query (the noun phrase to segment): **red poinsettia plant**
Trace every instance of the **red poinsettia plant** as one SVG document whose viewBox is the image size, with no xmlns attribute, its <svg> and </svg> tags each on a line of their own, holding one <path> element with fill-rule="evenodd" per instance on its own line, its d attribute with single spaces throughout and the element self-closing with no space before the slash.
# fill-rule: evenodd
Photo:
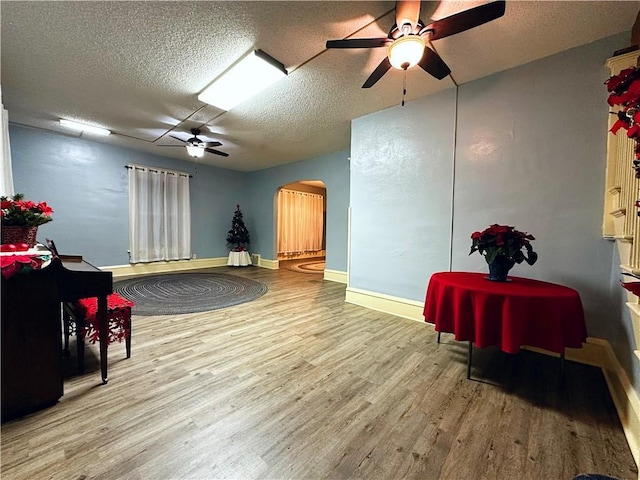
<svg viewBox="0 0 640 480">
<path fill-rule="evenodd" d="M 517 230 L 512 226 L 493 224 L 484 230 L 474 232 L 471 236 L 472 242 L 470 254 L 477 251 L 485 257 L 486 261 L 490 264 L 495 260 L 497 256 L 503 256 L 519 264 L 525 261 L 531 266 L 537 261 L 538 257 L 537 253 L 533 251 L 530 241 L 536 239 L 533 235 Z"/>
<path fill-rule="evenodd" d="M 51 216 L 53 209 L 45 202 L 36 202 L 28 200 L 24 200 L 24 194 L 17 194 L 10 198 L 5 196 L 0 196 L 1 222 L 1 226 L 36 226 L 44 224 L 52 220 Z"/>
</svg>

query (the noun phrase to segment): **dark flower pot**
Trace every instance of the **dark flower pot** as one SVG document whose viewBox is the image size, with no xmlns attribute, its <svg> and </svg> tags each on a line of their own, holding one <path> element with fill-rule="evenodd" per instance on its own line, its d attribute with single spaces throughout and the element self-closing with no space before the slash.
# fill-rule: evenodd
<svg viewBox="0 0 640 480">
<path fill-rule="evenodd" d="M 494 261 L 488 264 L 489 268 L 489 275 L 488 279 L 492 281 L 503 282 L 507 282 L 507 277 L 509 270 L 515 265 L 515 261 L 509 258 L 502 255 L 499 255 L 495 257 Z"/>
</svg>

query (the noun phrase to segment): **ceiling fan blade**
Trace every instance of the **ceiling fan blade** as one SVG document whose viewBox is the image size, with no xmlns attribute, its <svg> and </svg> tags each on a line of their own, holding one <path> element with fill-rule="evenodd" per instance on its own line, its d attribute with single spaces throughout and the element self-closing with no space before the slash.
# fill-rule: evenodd
<svg viewBox="0 0 640 480">
<path fill-rule="evenodd" d="M 398 28 L 407 23 L 414 27 L 418 24 L 420 11 L 420 1 L 412 0 L 400 0 L 396 2 L 396 24 Z"/>
<path fill-rule="evenodd" d="M 441 57 L 428 47 L 425 47 L 423 55 L 418 65 L 428 73 L 439 80 L 444 78 L 451 73 L 450 69 L 442 59 Z"/>
<path fill-rule="evenodd" d="M 172 135 L 169 135 L 170 137 L 180 141 L 184 143 L 188 143 L 186 141 Z"/>
<path fill-rule="evenodd" d="M 390 39 L 386 38 L 359 38 L 339 40 L 328 40 L 326 43 L 326 49 L 337 48 L 370 48 L 383 47 L 390 43 Z"/>
<path fill-rule="evenodd" d="M 229 155 L 230 154 L 221 151 L 210 148 L 204 148 L 205 151 L 214 154 L 219 155 L 224 157 L 228 157 Z"/>
<path fill-rule="evenodd" d="M 505 0 L 499 0 L 464 11 L 436 21 L 427 26 L 425 30 L 431 30 L 430 40 L 435 40 L 453 35 L 473 28 L 501 17 L 505 12 Z"/>
<path fill-rule="evenodd" d="M 185 146 L 183 145 L 159 145 L 157 146 L 164 147 L 176 147 L 185 148 Z"/>
<path fill-rule="evenodd" d="M 362 86 L 362 88 L 369 88 L 375 84 L 392 66 L 387 56 L 382 61 L 365 82 Z"/>
<path fill-rule="evenodd" d="M 212 147 L 221 146 L 222 144 L 223 143 L 216 141 L 212 141 L 214 142 L 201 142 L 200 146 L 201 145 L 204 147 Z"/>
</svg>

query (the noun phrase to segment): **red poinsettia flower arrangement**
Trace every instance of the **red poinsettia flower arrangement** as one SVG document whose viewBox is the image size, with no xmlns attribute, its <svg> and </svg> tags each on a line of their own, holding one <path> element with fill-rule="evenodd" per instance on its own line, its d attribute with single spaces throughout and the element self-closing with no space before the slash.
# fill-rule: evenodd
<svg viewBox="0 0 640 480">
<path fill-rule="evenodd" d="M 45 202 L 35 202 L 28 200 L 24 200 L 24 194 L 17 194 L 10 198 L 4 196 L 0 197 L 1 221 L 1 226 L 37 226 L 48 222 L 52 220 L 51 216 L 53 209 Z"/>
<path fill-rule="evenodd" d="M 615 134 L 621 129 L 626 129 L 628 137 L 634 139 L 636 143 L 635 150 L 635 157 L 633 161 L 633 166 L 636 178 L 640 178 L 640 68 L 636 67 L 631 67 L 621 71 L 619 74 L 611 76 L 605 83 L 607 89 L 610 94 L 608 98 L 608 104 L 613 107 L 620 106 L 619 111 L 610 113 L 617 115 L 617 119 L 610 129 L 611 133 Z M 635 206 L 640 208 L 640 200 L 637 200 Z M 636 213 L 640 216 L 640 210 Z"/>
<path fill-rule="evenodd" d="M 525 261 L 531 266 L 537 261 L 538 257 L 537 253 L 533 251 L 530 241 L 536 238 L 532 235 L 515 229 L 515 227 L 503 225 L 493 224 L 481 232 L 474 232 L 471 236 L 472 242 L 470 254 L 477 251 L 484 256 L 488 264 L 492 263 L 497 256 L 501 255 L 519 264 Z M 527 252 L 526 256 L 523 249 Z"/>
<path fill-rule="evenodd" d="M 45 256 L 25 255 L 18 254 L 14 255 L 0 256 L 0 267 L 2 276 L 7 279 L 22 271 L 27 272 L 31 270 L 36 270 L 41 269 L 43 265 L 48 258 Z"/>
<path fill-rule="evenodd" d="M 623 70 L 618 74 L 610 77 L 605 83 L 607 89 L 610 94 L 608 98 L 608 104 L 611 106 L 619 106 L 621 110 L 611 113 L 617 115 L 617 119 L 614 123 L 610 130 L 614 135 L 622 128 L 627 130 L 627 136 L 634 139 L 636 142 L 634 166 L 636 173 L 636 177 L 640 178 L 640 69 L 636 67 L 632 67 Z"/>
</svg>

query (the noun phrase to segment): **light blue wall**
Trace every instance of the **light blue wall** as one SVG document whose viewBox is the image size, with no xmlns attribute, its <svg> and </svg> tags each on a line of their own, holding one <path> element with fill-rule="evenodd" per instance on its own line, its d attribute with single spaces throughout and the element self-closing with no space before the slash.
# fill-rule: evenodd
<svg viewBox="0 0 640 480">
<path fill-rule="evenodd" d="M 565 284 L 579 290 L 585 308 L 589 335 L 608 339 L 637 390 L 640 383 L 640 367 L 631 352 L 636 348 L 623 301 L 615 244 L 602 238 L 602 223 L 607 130 L 607 93 L 603 83 L 610 74 L 604 64 L 614 51 L 628 45 L 628 34 L 622 34 L 460 86 L 459 91 L 455 156 L 451 155 L 453 96 L 446 100 L 447 92 L 410 103 L 403 111 L 400 106 L 352 121 L 351 207 L 352 219 L 350 286 L 423 302 L 429 276 L 437 270 L 448 270 L 449 252 L 446 246 L 452 241 L 451 270 L 488 271 L 483 258 L 477 254 L 469 256 L 470 234 L 493 223 L 508 223 L 535 235 L 534 248 L 541 255 L 535 266 L 517 265 L 511 273 Z M 454 193 L 453 219 L 446 217 L 451 211 L 451 187 Z M 432 115 L 437 115 L 442 124 L 433 126 Z M 455 176 L 447 175 L 447 166 L 455 168 Z"/>
<path fill-rule="evenodd" d="M 455 90 L 449 89 L 434 95 L 357 119 L 352 122 L 351 169 L 351 250 L 349 280 L 351 287 L 377 292 L 408 299 L 423 299 L 427 281 L 431 273 L 449 268 L 452 184 L 453 173 L 452 162 L 454 143 L 454 124 Z"/>
<path fill-rule="evenodd" d="M 244 204 L 245 198 L 245 174 L 228 170 L 198 165 L 192 163 L 30 128 L 10 125 L 10 135 L 15 191 L 34 201 L 45 201 L 54 208 L 53 221 L 39 227 L 38 240 L 43 241 L 45 237 L 54 238 L 61 253 L 83 255 L 86 260 L 98 266 L 128 265 L 128 197 L 126 164 L 135 163 L 183 171 L 193 175 L 190 184 L 192 212 L 192 250 L 199 258 L 227 256 L 226 235 L 230 227 L 236 203 Z M 251 215 L 244 214 L 245 224 L 251 229 Z"/>
<path fill-rule="evenodd" d="M 277 258 L 276 247 L 276 192 L 284 185 L 302 180 L 320 180 L 325 184 L 327 193 L 326 260 L 327 270 L 347 271 L 347 228 L 349 200 L 349 155 L 348 150 L 332 154 L 255 172 L 249 173 L 247 185 L 249 201 L 248 206 L 252 212 L 254 220 L 251 250 L 260 254 L 264 258 L 273 260 Z"/>
<path fill-rule="evenodd" d="M 606 87 L 602 83 L 610 76 L 604 63 L 614 50 L 624 45 L 623 41 L 608 39 L 489 77 L 460 87 L 453 241 L 453 269 L 486 271 L 486 263 L 480 255 L 467 256 L 471 232 L 482 229 L 492 223 L 515 225 L 518 229 L 532 233 L 537 239 L 532 243 L 540 258 L 533 267 L 525 263 L 515 266 L 511 273 L 569 285 L 579 290 L 587 313 L 590 336 L 601 337 L 608 331 L 604 320 L 614 304 L 607 292 L 615 244 L 602 238 L 602 228 L 608 112 Z"/>
</svg>

